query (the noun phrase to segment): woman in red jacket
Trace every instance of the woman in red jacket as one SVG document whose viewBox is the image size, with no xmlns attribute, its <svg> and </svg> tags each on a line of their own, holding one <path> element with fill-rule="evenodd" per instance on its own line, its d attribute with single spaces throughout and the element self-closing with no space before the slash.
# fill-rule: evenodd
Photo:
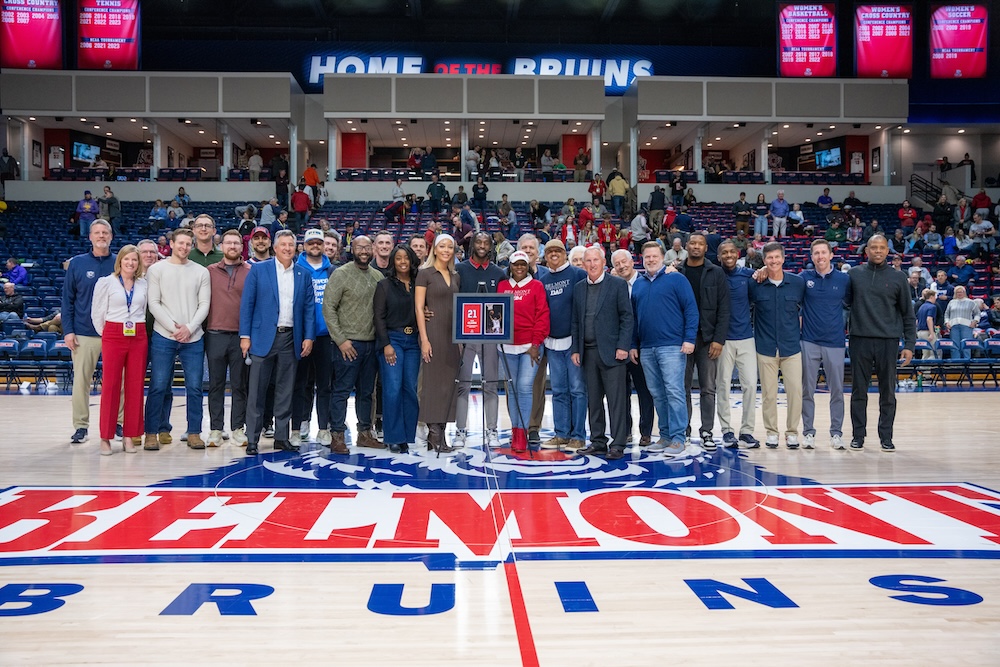
<svg viewBox="0 0 1000 667">
<path fill-rule="evenodd" d="M 510 293 L 514 295 L 513 318 L 513 344 L 503 344 L 504 364 L 512 389 L 512 449 L 516 452 L 524 452 L 528 448 L 526 429 L 532 407 L 532 389 L 544 341 L 549 333 L 549 311 L 545 289 L 541 282 L 532 278 L 529 269 L 527 254 L 519 250 L 511 254 L 507 280 L 502 281 L 497 288 L 497 293 Z"/>
</svg>

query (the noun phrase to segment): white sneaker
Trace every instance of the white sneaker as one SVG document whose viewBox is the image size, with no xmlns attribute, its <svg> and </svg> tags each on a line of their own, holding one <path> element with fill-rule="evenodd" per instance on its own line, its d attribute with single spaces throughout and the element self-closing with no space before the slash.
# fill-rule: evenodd
<svg viewBox="0 0 1000 667">
<path fill-rule="evenodd" d="M 294 446 L 299 446 L 301 443 L 301 437 L 299 431 L 292 431 L 290 434 L 290 443 Z"/>
<path fill-rule="evenodd" d="M 803 445 L 804 449 L 808 449 L 810 450 L 814 449 L 815 439 L 815 435 L 805 435 L 803 439 Z"/>
<path fill-rule="evenodd" d="M 221 445 L 222 441 L 222 434 L 221 430 L 211 430 L 206 443 L 208 447 L 217 447 Z"/>
<path fill-rule="evenodd" d="M 779 443 L 779 439 L 777 435 L 771 435 L 767 435 L 765 443 L 766 447 L 773 449 L 778 447 Z"/>
<path fill-rule="evenodd" d="M 426 423 L 422 422 L 418 422 L 416 433 L 416 445 L 418 449 L 423 449 L 427 447 L 428 428 Z"/>
<path fill-rule="evenodd" d="M 306 420 L 301 423 L 299 431 L 301 441 L 302 440 L 308 441 L 310 433 L 310 421 Z"/>
<path fill-rule="evenodd" d="M 651 444 L 645 448 L 645 451 L 651 453 L 661 453 L 667 449 L 669 443 L 663 441 L 663 440 L 659 440 Z"/>
<path fill-rule="evenodd" d="M 452 442 L 452 446 L 456 448 L 463 448 L 467 446 L 467 436 L 468 434 L 467 429 L 456 429 Z"/>
<path fill-rule="evenodd" d="M 495 449 L 500 448 L 501 444 L 499 439 L 497 429 L 488 429 L 486 437 L 486 444 L 488 448 Z"/>
<path fill-rule="evenodd" d="M 786 447 L 789 449 L 799 449 L 799 444 L 798 437 L 795 435 L 786 435 Z"/>
<path fill-rule="evenodd" d="M 332 441 L 332 437 L 330 431 L 326 429 L 319 429 L 317 436 L 317 441 L 322 445 L 326 446 L 330 445 Z"/>
<path fill-rule="evenodd" d="M 846 448 L 842 436 L 838 435 L 834 435 L 831 439 L 831 445 L 833 449 L 838 450 L 843 450 Z"/>
<path fill-rule="evenodd" d="M 236 444 L 241 447 L 245 447 L 248 441 L 248 439 L 245 434 L 245 429 L 241 427 L 242 428 L 235 429 L 232 434 L 232 441 Z"/>
</svg>

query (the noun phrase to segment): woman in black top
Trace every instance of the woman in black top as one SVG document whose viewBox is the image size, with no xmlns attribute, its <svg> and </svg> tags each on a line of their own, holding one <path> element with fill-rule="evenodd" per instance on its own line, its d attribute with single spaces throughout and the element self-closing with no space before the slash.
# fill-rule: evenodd
<svg viewBox="0 0 1000 667">
<path fill-rule="evenodd" d="M 476 182 L 472 187 L 472 207 L 482 212 L 485 210 L 487 194 L 489 189 L 485 184 L 482 176 L 478 176 Z"/>
<path fill-rule="evenodd" d="M 377 284 L 374 299 L 374 321 L 382 382 L 383 404 L 394 408 L 383 413 L 384 440 L 392 452 L 409 452 L 408 443 L 415 441 L 418 413 L 417 384 L 421 361 L 421 351 L 417 329 L 414 298 L 415 281 L 418 270 L 418 260 L 410 246 L 400 244 L 393 249 L 389 258 L 389 276 Z"/>
<path fill-rule="evenodd" d="M 766 237 L 768 228 L 769 204 L 766 201 L 764 193 L 759 193 L 757 200 L 753 207 L 754 222 L 754 235 L 760 234 L 761 236 Z"/>
</svg>

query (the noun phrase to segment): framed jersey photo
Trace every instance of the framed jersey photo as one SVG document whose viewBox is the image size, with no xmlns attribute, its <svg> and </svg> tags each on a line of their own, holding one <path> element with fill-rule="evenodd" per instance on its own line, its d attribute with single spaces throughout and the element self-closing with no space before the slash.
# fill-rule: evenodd
<svg viewBox="0 0 1000 667">
<path fill-rule="evenodd" d="M 453 343 L 495 344 L 507 344 L 513 342 L 513 294 L 477 293 L 475 294 L 454 294 L 454 310 L 455 316 L 453 332 Z"/>
</svg>

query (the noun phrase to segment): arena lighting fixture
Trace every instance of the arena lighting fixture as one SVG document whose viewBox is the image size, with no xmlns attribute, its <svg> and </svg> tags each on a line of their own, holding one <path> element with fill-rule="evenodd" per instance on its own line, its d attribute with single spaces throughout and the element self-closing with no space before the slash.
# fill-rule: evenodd
<svg viewBox="0 0 1000 667">
<path fill-rule="evenodd" d="M 449 125 L 451 121 L 447 120 L 445 120 L 444 123 L 445 125 Z"/>
<path fill-rule="evenodd" d="M 130 122 L 134 122 L 133 123 L 137 122 L 137 119 L 135 118 L 130 118 Z"/>
<path fill-rule="evenodd" d="M 212 144 L 217 145 L 218 143 L 218 141 L 213 139 L 211 142 Z"/>
<path fill-rule="evenodd" d="M 739 123 L 734 123 L 733 126 L 735 128 L 741 127 Z"/>
<path fill-rule="evenodd" d="M 399 127 L 395 128 L 399 131 L 403 131 L 405 129 L 401 127 Z"/>
<path fill-rule="evenodd" d="M 100 125 L 95 125 L 94 124 L 93 129 L 100 129 Z"/>
<path fill-rule="evenodd" d="M 80 119 L 81 122 L 87 122 L 87 119 L 82 117 Z"/>
<path fill-rule="evenodd" d="M 650 142 L 646 142 L 645 145 L 647 146 L 651 146 L 651 143 Z"/>
<path fill-rule="evenodd" d="M 905 133 L 909 133 L 912 131 L 908 128 L 906 129 L 904 129 L 903 131 L 904 135 Z"/>
<path fill-rule="evenodd" d="M 318 143 L 321 145 L 324 145 L 325 143 L 325 141 L 324 140 L 320 140 Z"/>
<path fill-rule="evenodd" d="M 882 129 L 882 126 L 880 125 L 876 125 L 874 129 L 878 130 Z"/>
<path fill-rule="evenodd" d="M 655 141 L 656 139 L 657 141 L 658 137 L 654 136 L 650 138 L 652 139 L 651 140 Z"/>
<path fill-rule="evenodd" d="M 811 139 L 806 137 L 805 142 L 811 142 Z"/>
<path fill-rule="evenodd" d="M 27 119 L 30 121 L 35 121 L 36 119 L 35 117 L 31 116 Z"/>
<path fill-rule="evenodd" d="M 774 131 L 772 131 L 772 135 L 777 135 L 778 133 L 778 131 L 776 130 Z"/>
<path fill-rule="evenodd" d="M 259 120 L 259 119 L 254 118 L 250 118 L 249 121 L 251 125 L 257 125 L 261 124 Z"/>
<path fill-rule="evenodd" d="M 533 130 L 531 128 L 527 128 L 526 127 L 525 132 L 529 133 Z"/>
<path fill-rule="evenodd" d="M 961 134 L 965 133 L 965 129 L 960 129 L 959 128 L 958 133 Z"/>
<path fill-rule="evenodd" d="M 773 147 L 773 144 L 768 142 L 767 147 Z"/>
<path fill-rule="evenodd" d="M 407 141 L 409 140 L 405 137 L 401 137 L 401 141 Z"/>
<path fill-rule="evenodd" d="M 273 139 L 275 138 L 275 136 L 274 134 L 270 134 L 269 133 L 268 138 Z"/>
<path fill-rule="evenodd" d="M 836 127 L 836 125 L 831 125 L 830 124 L 829 129 L 835 129 Z"/>
<path fill-rule="evenodd" d="M 897 129 L 902 129 L 902 125 L 897 125 Z"/>
<path fill-rule="evenodd" d="M 527 142 L 526 141 L 522 141 L 521 144 L 523 145 L 527 145 Z"/>
<path fill-rule="evenodd" d="M 578 129 L 577 128 L 573 128 L 572 131 L 574 133 L 578 132 Z"/>
<path fill-rule="evenodd" d="M 485 125 L 486 123 L 486 121 L 480 121 L 479 124 L 481 125 Z"/>
<path fill-rule="evenodd" d="M 665 127 L 672 127 L 673 123 L 671 122 L 667 122 L 665 125 Z"/>
<path fill-rule="evenodd" d="M 582 124 L 582 122 L 577 121 L 576 124 L 577 126 L 581 126 Z"/>
<path fill-rule="evenodd" d="M 352 131 L 356 131 L 359 129 L 356 127 L 352 127 L 351 129 Z"/>
<path fill-rule="evenodd" d="M 497 145 L 498 143 L 498 141 L 493 141 L 492 143 L 493 145 Z"/>
<path fill-rule="evenodd" d="M 607 142 L 603 142 L 602 144 L 603 146 L 607 146 L 610 144 Z"/>
<path fill-rule="evenodd" d="M 790 126 L 788 124 L 784 124 L 783 127 L 783 129 L 788 129 Z"/>
<path fill-rule="evenodd" d="M 707 145 L 708 147 L 712 147 L 713 145 L 713 143 L 708 143 Z"/>
<path fill-rule="evenodd" d="M 148 130 L 149 128 L 148 126 L 144 125 L 140 128 L 143 130 Z"/>
<path fill-rule="evenodd" d="M 451 130 L 451 128 L 450 127 L 446 127 L 445 130 L 446 132 L 450 132 Z"/>
<path fill-rule="evenodd" d="M 276 146 L 277 145 L 279 145 L 282 143 L 279 141 L 275 141 Z"/>
<path fill-rule="evenodd" d="M 823 136 L 823 132 L 817 132 L 817 136 Z"/>
<path fill-rule="evenodd" d="M 721 137 L 717 137 L 716 136 L 715 141 L 721 141 Z"/>
<path fill-rule="evenodd" d="M 350 125 L 351 124 L 353 124 L 353 120 L 347 120 L 346 123 Z"/>
<path fill-rule="evenodd" d="M 402 123 L 402 121 L 400 120 L 396 120 L 395 122 L 397 125 Z"/>
<path fill-rule="evenodd" d="M 535 123 L 532 121 L 528 121 L 527 125 L 532 125 Z"/>
<path fill-rule="evenodd" d="M 205 131 L 203 130 L 199 130 L 198 133 L 201 134 L 205 134 Z"/>
<path fill-rule="evenodd" d="M 106 136 L 112 136 L 112 132 L 106 132 Z"/>
</svg>

